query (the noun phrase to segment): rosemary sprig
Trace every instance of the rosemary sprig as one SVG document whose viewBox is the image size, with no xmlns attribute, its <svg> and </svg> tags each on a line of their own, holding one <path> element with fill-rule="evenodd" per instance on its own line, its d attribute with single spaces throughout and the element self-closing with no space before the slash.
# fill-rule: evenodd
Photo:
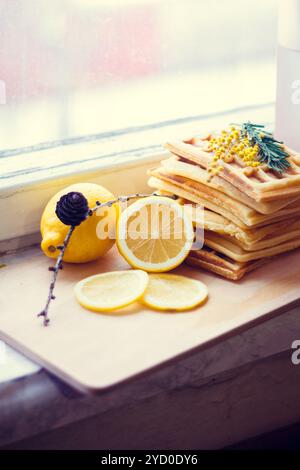
<svg viewBox="0 0 300 470">
<path fill-rule="evenodd" d="M 73 233 L 76 227 L 71 225 L 62 245 L 55 248 L 60 249 L 60 253 L 57 259 L 55 266 L 48 268 L 53 274 L 45 307 L 37 316 L 39 317 L 43 317 L 43 322 L 44 326 L 48 326 L 50 322 L 49 313 L 49 308 L 52 300 L 55 300 L 53 293 L 56 283 L 59 270 L 63 270 L 63 258 L 67 247 Z M 134 198 L 154 196 L 159 196 L 159 194 L 154 193 L 150 194 L 136 193 L 131 195 L 121 196 L 118 197 L 113 200 L 102 203 L 101 204 L 98 200 L 95 207 L 89 210 L 85 220 L 100 208 L 105 207 L 110 207 L 115 204 L 121 202 L 126 202 Z M 165 196 L 173 199 L 177 199 L 178 197 L 174 195 L 169 196 Z"/>
<path fill-rule="evenodd" d="M 247 137 L 251 145 L 257 145 L 259 149 L 258 158 L 260 162 L 266 164 L 270 169 L 280 173 L 284 172 L 290 168 L 290 161 L 286 158 L 290 155 L 285 150 L 282 142 L 275 139 L 272 133 L 266 130 L 264 125 L 251 123 L 252 122 L 246 122 L 241 125 L 241 133 L 242 137 Z"/>
</svg>

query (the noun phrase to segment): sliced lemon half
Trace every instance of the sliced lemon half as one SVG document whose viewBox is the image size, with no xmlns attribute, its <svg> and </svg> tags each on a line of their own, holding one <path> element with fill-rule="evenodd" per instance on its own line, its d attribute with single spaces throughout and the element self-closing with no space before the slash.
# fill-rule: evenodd
<svg viewBox="0 0 300 470">
<path fill-rule="evenodd" d="M 90 310 L 98 312 L 110 311 L 124 307 L 139 299 L 143 295 L 148 283 L 148 276 L 146 272 L 139 270 L 128 270 L 124 271 L 117 271 L 104 273 L 85 278 L 76 284 L 74 290 L 77 301 L 84 307 Z"/>
<path fill-rule="evenodd" d="M 158 310 L 169 310 L 182 311 L 191 309 L 204 302 L 208 295 L 208 290 L 206 285 L 200 281 L 178 275 L 168 274 L 151 274 L 149 277 L 149 282 L 144 294 L 141 299 L 143 303 L 152 308 Z"/>
<path fill-rule="evenodd" d="M 193 225 L 190 216 L 186 214 L 182 206 L 170 198 L 158 196 L 152 196 L 138 200 L 128 207 L 120 216 L 117 227 L 117 244 L 119 251 L 129 264 L 135 268 L 142 269 L 149 272 L 162 272 L 170 270 L 181 264 L 188 254 L 192 246 L 194 237 Z"/>
</svg>

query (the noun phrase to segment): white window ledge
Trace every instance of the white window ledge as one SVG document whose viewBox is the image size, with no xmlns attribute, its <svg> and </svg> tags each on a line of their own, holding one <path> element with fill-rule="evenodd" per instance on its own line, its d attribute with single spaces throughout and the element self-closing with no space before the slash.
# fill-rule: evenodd
<svg viewBox="0 0 300 470">
<path fill-rule="evenodd" d="M 126 194 L 138 191 L 147 191 L 147 169 L 168 155 L 161 145 L 169 138 L 183 138 L 221 126 L 225 126 L 232 121 L 243 121 L 251 119 L 262 122 L 270 122 L 274 120 L 273 105 L 265 104 L 257 107 L 253 106 L 208 115 L 192 117 L 129 129 L 72 139 L 66 141 L 42 144 L 34 147 L 0 152 L 0 219 L 2 223 L 0 233 L 0 253 L 34 243 L 38 240 L 39 222 L 44 207 L 51 196 L 64 187 L 77 181 L 88 181 L 102 184 L 116 194 Z"/>
</svg>

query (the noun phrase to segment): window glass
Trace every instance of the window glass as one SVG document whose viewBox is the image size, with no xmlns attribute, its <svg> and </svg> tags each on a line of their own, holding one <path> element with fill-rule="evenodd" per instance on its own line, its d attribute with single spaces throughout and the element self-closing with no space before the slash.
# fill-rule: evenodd
<svg viewBox="0 0 300 470">
<path fill-rule="evenodd" d="M 138 0 L 0 0 L 1 27 L 0 32 L 0 149 L 13 148 L 46 141 L 93 133 L 99 133 L 117 128 L 136 126 L 194 115 L 211 113 L 227 109 L 273 101 L 275 96 L 276 0 Z"/>
</svg>

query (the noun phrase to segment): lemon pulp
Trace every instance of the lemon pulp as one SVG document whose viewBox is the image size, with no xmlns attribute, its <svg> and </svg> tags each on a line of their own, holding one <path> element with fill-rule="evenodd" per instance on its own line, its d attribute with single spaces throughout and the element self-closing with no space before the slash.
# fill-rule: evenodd
<svg viewBox="0 0 300 470">
<path fill-rule="evenodd" d="M 206 285 L 200 281 L 178 275 L 170 274 L 151 274 L 149 277 L 149 282 L 141 300 L 149 307 L 159 310 L 171 310 L 182 311 L 190 309 L 204 302 L 208 295 L 208 291 Z"/>
<path fill-rule="evenodd" d="M 77 301 L 84 307 L 90 310 L 97 311 L 110 311 L 124 307 L 139 299 L 143 295 L 148 283 L 148 276 L 146 272 L 139 270 L 127 270 L 123 271 L 116 271 L 99 274 L 84 279 L 76 284 L 74 290 Z"/>
<path fill-rule="evenodd" d="M 153 196 L 145 198 L 135 202 L 122 213 L 119 219 L 117 229 L 117 244 L 119 251 L 131 266 L 151 272 L 163 272 L 172 269 L 181 264 L 188 254 L 192 246 L 194 235 L 192 222 L 190 217 L 185 212 L 182 206 L 170 198 Z"/>
</svg>

